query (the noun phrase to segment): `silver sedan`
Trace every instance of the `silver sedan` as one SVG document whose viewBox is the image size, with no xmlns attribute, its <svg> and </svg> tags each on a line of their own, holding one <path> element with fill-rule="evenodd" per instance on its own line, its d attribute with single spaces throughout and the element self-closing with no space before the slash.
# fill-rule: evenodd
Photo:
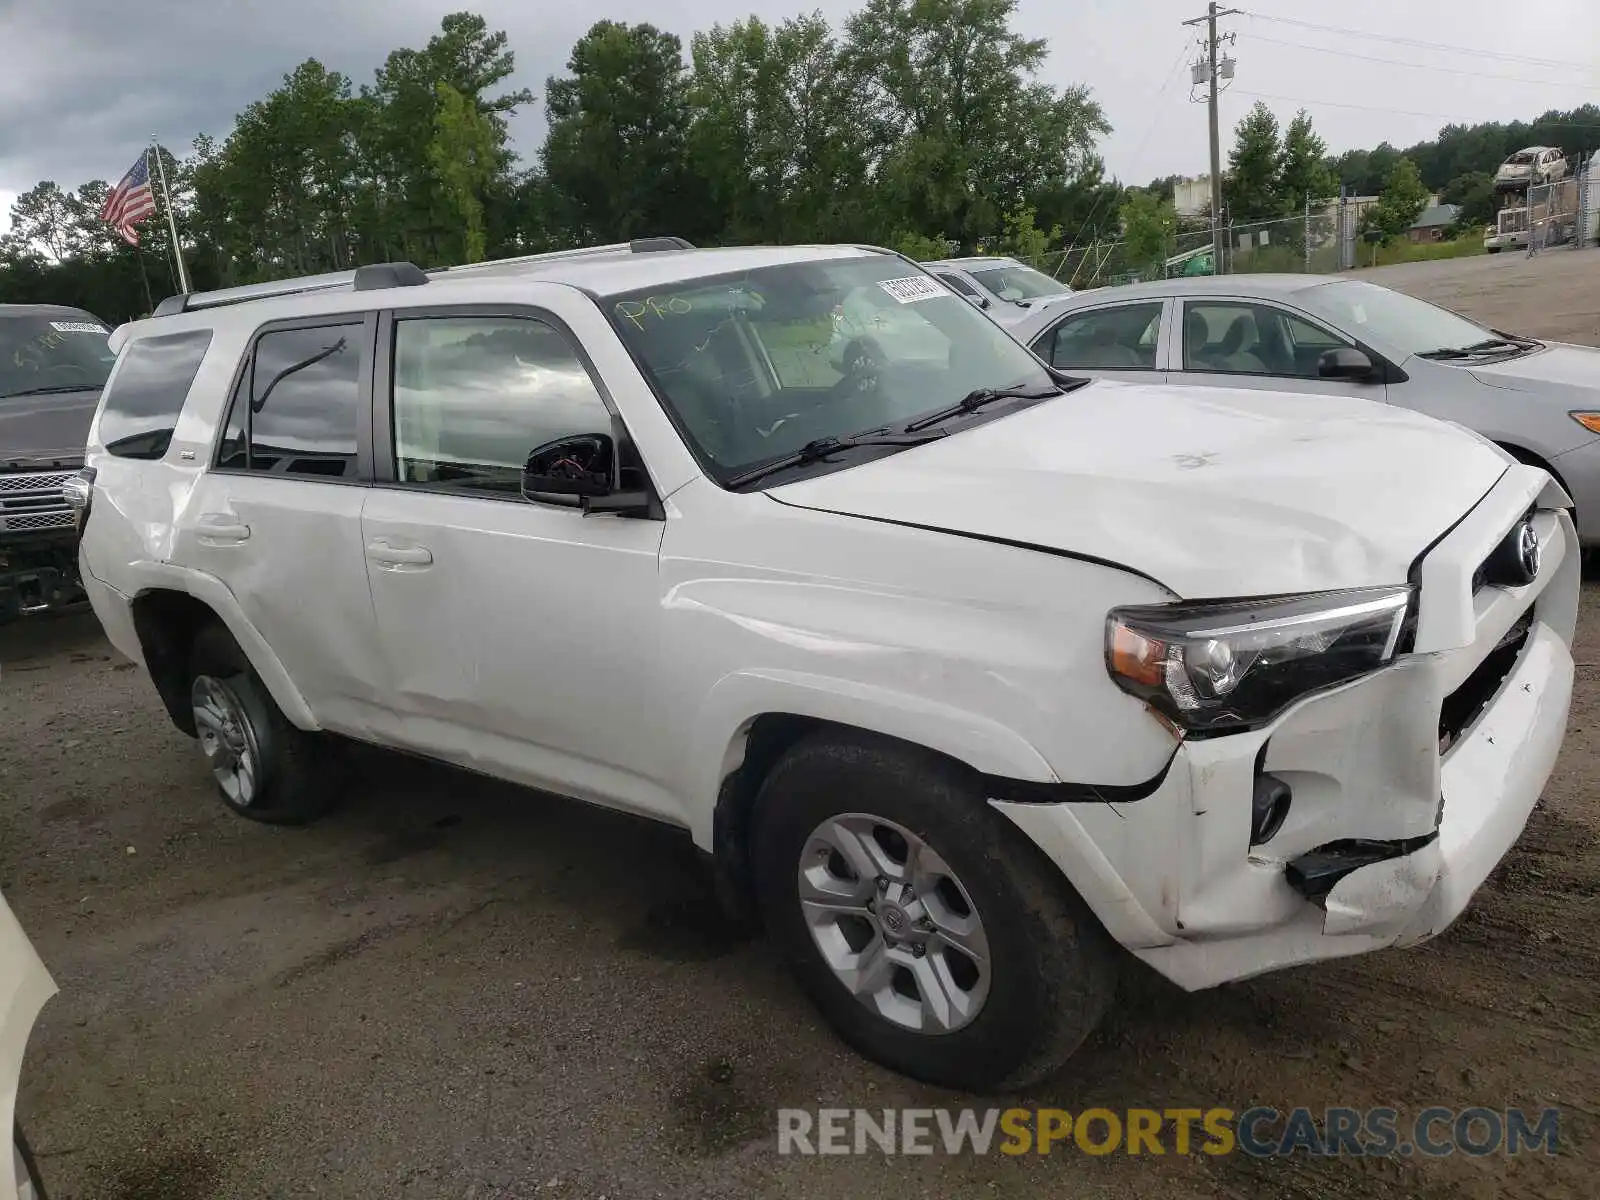
<svg viewBox="0 0 1600 1200">
<path fill-rule="evenodd" d="M 1534 339 L 1486 327 L 1461 315 L 1378 285 L 1349 278 L 1306 275 L 1241 275 L 1178 279 L 1078 293 L 1010 327 L 1009 332 L 1052 366 L 1078 375 L 1284 392 L 1284 404 L 1293 404 L 1293 393 L 1340 394 L 1400 406 L 1464 425 L 1495 441 L 1517 458 L 1549 470 L 1574 498 L 1580 539 L 1586 547 L 1600 547 L 1600 349 Z"/>
</svg>

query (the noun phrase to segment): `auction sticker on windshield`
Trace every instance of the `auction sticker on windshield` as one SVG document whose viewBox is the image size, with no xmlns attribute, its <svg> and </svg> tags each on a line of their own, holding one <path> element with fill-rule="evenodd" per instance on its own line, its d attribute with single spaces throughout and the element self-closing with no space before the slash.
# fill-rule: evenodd
<svg viewBox="0 0 1600 1200">
<path fill-rule="evenodd" d="M 878 286 L 899 303 L 906 304 L 939 297 L 950 294 L 943 286 L 928 276 L 913 276 L 879 281 Z"/>
<path fill-rule="evenodd" d="M 60 332 L 102 334 L 108 334 L 109 330 L 104 326 L 96 323 L 67 321 L 52 321 L 49 326 L 54 330 Z"/>
</svg>

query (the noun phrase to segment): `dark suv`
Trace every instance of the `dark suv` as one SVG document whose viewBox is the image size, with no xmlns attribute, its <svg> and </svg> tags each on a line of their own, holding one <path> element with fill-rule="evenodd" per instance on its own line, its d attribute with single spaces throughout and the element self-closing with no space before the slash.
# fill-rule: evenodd
<svg viewBox="0 0 1600 1200">
<path fill-rule="evenodd" d="M 116 357 L 107 345 L 110 331 L 101 320 L 79 309 L 50 305 L 0 305 L 0 623 L 70 602 L 80 596 L 77 577 L 75 516 L 62 494 L 64 485 L 82 464 L 87 435 L 100 393 Z"/>
</svg>

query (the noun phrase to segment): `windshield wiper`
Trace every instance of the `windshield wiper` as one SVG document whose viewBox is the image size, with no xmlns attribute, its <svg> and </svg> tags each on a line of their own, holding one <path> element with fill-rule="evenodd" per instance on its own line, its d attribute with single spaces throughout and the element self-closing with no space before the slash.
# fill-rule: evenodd
<svg viewBox="0 0 1600 1200">
<path fill-rule="evenodd" d="M 18 390 L 0 394 L 0 399 L 24 396 L 91 391 L 98 391 L 101 385 L 48 385 Z"/>
<path fill-rule="evenodd" d="M 1004 399 L 1045 399 L 1063 394 L 1066 389 L 1052 386 L 1047 388 L 1030 388 L 1016 387 L 975 389 L 955 404 L 918 418 L 903 426 L 903 432 L 909 434 L 915 433 L 955 416 L 971 413 L 988 404 Z"/>
<path fill-rule="evenodd" d="M 740 473 L 727 480 L 725 486 L 729 488 L 737 488 L 790 468 L 823 461 L 836 453 L 860 447 L 885 446 L 902 448 L 928 443 L 946 436 L 944 432 L 917 434 L 909 432 L 892 433 L 883 428 L 844 437 L 824 437 L 807 443 L 794 452 Z"/>
<path fill-rule="evenodd" d="M 1418 357 L 1429 359 L 1457 359 L 1499 351 L 1529 351 L 1543 348 L 1543 344 L 1535 340 L 1490 330 L 1498 336 L 1460 347 L 1445 347 L 1420 353 Z"/>
</svg>

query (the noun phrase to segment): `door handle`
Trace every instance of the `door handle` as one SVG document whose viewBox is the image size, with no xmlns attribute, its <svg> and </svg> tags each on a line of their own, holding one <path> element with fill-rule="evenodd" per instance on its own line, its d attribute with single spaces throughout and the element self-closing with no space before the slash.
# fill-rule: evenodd
<svg viewBox="0 0 1600 1200">
<path fill-rule="evenodd" d="M 197 533 L 204 540 L 220 543 L 235 543 L 247 540 L 251 534 L 250 527 L 228 514 L 205 514 L 200 517 L 197 526 Z"/>
<path fill-rule="evenodd" d="M 369 543 L 367 547 L 368 557 L 383 566 L 428 566 L 434 561 L 431 551 L 425 547 L 417 546 L 396 546 L 384 540 L 380 539 Z"/>
</svg>

